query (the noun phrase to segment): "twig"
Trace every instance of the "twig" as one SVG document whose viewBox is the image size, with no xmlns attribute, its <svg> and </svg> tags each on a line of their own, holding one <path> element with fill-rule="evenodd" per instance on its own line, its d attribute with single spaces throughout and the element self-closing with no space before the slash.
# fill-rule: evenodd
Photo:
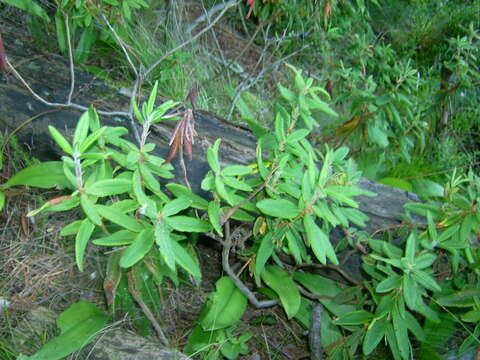
<svg viewBox="0 0 480 360">
<path fill-rule="evenodd" d="M 88 107 L 84 106 L 74 103 L 69 104 L 52 102 L 47 101 L 33 90 L 22 76 L 18 72 L 13 66 L 7 58 L 6 59 L 7 64 L 9 67 L 9 69 L 14 75 L 27 89 L 32 95 L 35 99 L 47 106 L 60 108 L 61 109 L 74 109 L 82 111 L 87 111 Z M 118 111 L 102 111 L 100 110 L 96 112 L 101 115 L 108 116 L 117 116 L 128 117 L 128 112 Z"/>
<path fill-rule="evenodd" d="M 130 57 L 125 45 L 125 44 L 116 31 L 110 23 L 105 15 L 105 14 L 102 13 L 102 18 L 114 36 L 122 50 L 125 56 L 130 67 L 134 73 L 137 78 L 139 75 L 138 71 Z"/>
<path fill-rule="evenodd" d="M 150 309 L 148 307 L 142 300 L 136 289 L 134 285 L 134 281 L 132 272 L 130 271 L 128 274 L 128 287 L 130 292 L 137 303 L 138 303 L 146 317 L 147 317 L 154 327 L 158 335 L 160 340 L 164 346 L 168 347 L 169 345 L 168 339 L 166 337 L 161 328 Z"/>
<path fill-rule="evenodd" d="M 67 104 L 71 104 L 72 99 L 75 86 L 75 82 L 74 63 L 72 49 L 71 39 L 70 32 L 68 17 L 68 14 L 63 13 L 65 20 L 66 34 L 69 60 L 70 80 L 70 90 L 67 99 Z"/>
<path fill-rule="evenodd" d="M 308 291 L 301 286 L 297 284 L 296 286 L 301 294 L 308 298 L 313 299 L 311 300 L 329 299 L 331 300 L 335 298 L 332 296 L 322 296 L 314 294 Z"/>
<path fill-rule="evenodd" d="M 191 190 L 192 190 L 192 188 L 190 184 L 188 179 L 187 172 L 184 160 L 183 149 L 183 148 L 181 145 L 179 150 L 180 152 L 179 163 L 182 170 L 183 175 L 186 186 Z"/>
<path fill-rule="evenodd" d="M 321 325 L 323 310 L 323 306 L 319 303 L 313 304 L 311 318 L 311 323 L 309 331 L 309 343 L 311 355 L 311 360 L 322 360 L 323 350 L 321 343 Z"/>
<path fill-rule="evenodd" d="M 206 20 L 210 21 L 210 19 L 214 14 L 228 6 L 228 7 L 233 6 L 227 2 L 224 2 L 217 4 L 209 9 L 210 10 L 203 12 L 205 13 L 201 15 L 194 20 L 187 28 L 187 32 L 190 33 L 202 22 Z"/>
<path fill-rule="evenodd" d="M 267 186 L 276 170 L 278 169 L 278 166 L 274 166 L 269 173 L 266 178 L 264 182 L 259 186 L 245 199 L 236 205 L 228 209 L 222 221 L 223 221 L 222 224 L 228 221 L 229 218 L 242 206 L 252 199 L 261 191 Z"/>
<path fill-rule="evenodd" d="M 384 232 L 389 231 L 395 229 L 406 227 L 411 228 L 417 228 L 422 227 L 422 225 L 410 224 L 405 223 L 401 223 L 399 224 L 395 224 L 386 226 L 377 230 L 370 235 L 370 237 L 373 237 L 378 234 Z"/>
<path fill-rule="evenodd" d="M 247 297 L 251 304 L 257 308 L 264 308 L 274 306 L 278 304 L 278 300 L 273 300 L 259 301 L 256 297 L 248 288 L 238 277 L 231 268 L 229 262 L 229 257 L 230 251 L 232 244 L 231 242 L 230 225 L 228 221 L 225 224 L 225 239 L 223 243 L 222 260 L 223 269 L 235 284 L 240 291 Z"/>
<path fill-rule="evenodd" d="M 326 264 L 310 263 L 303 263 L 305 264 L 300 264 L 296 266 L 297 270 L 299 268 L 311 267 L 325 269 L 330 269 L 334 270 L 339 273 L 342 277 L 351 283 L 358 286 L 362 285 L 361 282 L 360 282 L 353 278 L 342 269 L 339 266 Z"/>
</svg>

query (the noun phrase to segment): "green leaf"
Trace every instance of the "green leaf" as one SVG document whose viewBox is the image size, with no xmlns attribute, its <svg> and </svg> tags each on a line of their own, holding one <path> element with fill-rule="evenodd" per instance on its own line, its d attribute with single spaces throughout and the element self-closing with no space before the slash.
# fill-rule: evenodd
<svg viewBox="0 0 480 360">
<path fill-rule="evenodd" d="M 324 230 L 318 227 L 315 223 L 311 215 L 304 215 L 304 226 L 307 233 L 307 237 L 314 253 L 317 258 L 322 264 L 326 264 L 326 256 L 336 265 L 338 265 L 338 260 L 336 256 L 335 251 L 332 246 L 328 237 Z"/>
<path fill-rule="evenodd" d="M 302 263 L 302 253 L 306 252 L 304 251 L 303 241 L 298 233 L 298 232 L 295 231 L 291 229 L 290 230 L 286 232 L 286 236 L 288 244 L 288 248 L 291 254 L 294 258 L 296 263 L 298 264 Z"/>
<path fill-rule="evenodd" d="M 78 231 L 82 222 L 82 220 L 76 220 L 78 221 L 73 221 L 73 222 L 67 225 L 61 230 L 60 235 L 61 236 L 68 236 L 77 234 Z"/>
<path fill-rule="evenodd" d="M 221 277 L 216 283 L 216 291 L 209 297 L 209 305 L 207 311 L 201 316 L 200 323 L 203 329 L 207 331 L 211 331 L 228 327 L 236 324 L 244 314 L 247 304 L 247 299 L 243 293 L 237 288 L 230 278 L 226 277 Z"/>
<path fill-rule="evenodd" d="M 185 232 L 207 232 L 211 231 L 211 225 L 205 221 L 199 219 L 186 216 L 174 216 L 172 217 L 168 217 L 164 219 L 166 223 L 170 226 L 175 230 Z"/>
<path fill-rule="evenodd" d="M 270 265 L 265 267 L 265 269 L 261 275 L 264 282 L 277 293 L 289 319 L 295 316 L 300 308 L 301 298 L 300 294 L 292 278 L 288 273 L 277 266 Z"/>
<path fill-rule="evenodd" d="M 268 232 L 262 239 L 260 246 L 257 252 L 255 260 L 255 277 L 257 286 L 260 286 L 260 276 L 264 269 L 266 263 L 271 256 L 275 247 L 273 240 L 273 232 Z"/>
<path fill-rule="evenodd" d="M 116 224 L 124 228 L 133 232 L 139 232 L 143 230 L 144 226 L 142 225 L 130 216 L 123 214 L 121 211 L 117 210 L 112 206 L 96 205 L 96 209 L 99 214 L 103 217 Z"/>
<path fill-rule="evenodd" d="M 242 176 L 249 175 L 252 173 L 252 169 L 249 167 L 241 165 L 231 165 L 222 169 L 221 174 L 223 176 Z"/>
<path fill-rule="evenodd" d="M 108 179 L 104 180 L 101 180 L 94 183 L 84 190 L 89 194 L 101 197 L 106 196 L 117 195 L 132 191 L 132 181 L 127 179 Z"/>
<path fill-rule="evenodd" d="M 134 240 L 137 235 L 137 233 L 126 230 L 120 230 L 108 236 L 99 238 L 92 241 L 93 244 L 103 246 L 117 246 L 130 245 Z"/>
<path fill-rule="evenodd" d="M 33 165 L 22 170 L 10 178 L 8 182 L 4 184 L 4 188 L 21 185 L 43 188 L 51 188 L 57 186 L 61 188 L 72 187 L 64 174 L 63 167 L 63 162 L 54 162 L 44 162 L 37 165 Z"/>
<path fill-rule="evenodd" d="M 153 233 L 151 228 L 147 228 L 138 233 L 132 243 L 123 253 L 120 259 L 119 265 L 123 268 L 128 268 L 134 265 L 143 258 L 149 252 L 153 245 L 154 241 Z"/>
<path fill-rule="evenodd" d="M 96 336 L 100 335 L 102 329 L 107 325 L 108 319 L 96 306 L 85 301 L 81 301 L 72 305 L 66 310 L 60 314 L 57 320 L 57 325 L 61 330 L 61 334 L 51 340 L 32 356 L 20 356 L 24 360 L 60 360 L 81 349 L 94 340 Z"/>
<path fill-rule="evenodd" d="M 471 288 L 473 289 L 468 289 L 456 292 L 452 294 L 444 296 L 439 297 L 437 300 L 438 303 L 443 306 L 462 307 L 470 307 L 476 304 L 475 298 L 480 297 L 480 288 Z"/>
<path fill-rule="evenodd" d="M 340 201 L 341 202 L 345 203 L 345 204 L 354 208 L 358 208 L 359 204 L 349 196 L 345 193 L 349 190 L 346 188 L 339 186 L 329 186 L 325 188 L 325 190 L 326 194 L 335 199 Z"/>
<path fill-rule="evenodd" d="M 77 234 L 75 241 L 75 250 L 76 262 L 80 272 L 83 272 L 83 261 L 87 245 L 93 232 L 95 225 L 87 219 L 82 221 Z"/>
<path fill-rule="evenodd" d="M 407 237 L 405 253 L 406 258 L 411 265 L 415 262 L 416 244 L 416 236 L 415 232 L 411 232 L 408 238 Z"/>
<path fill-rule="evenodd" d="M 387 177 L 379 180 L 377 181 L 383 184 L 388 186 L 398 188 L 407 191 L 412 192 L 413 188 L 411 183 L 405 180 L 398 178 Z"/>
<path fill-rule="evenodd" d="M 328 222 L 334 227 L 338 225 L 339 221 L 336 216 L 332 213 L 328 206 L 326 201 L 318 201 L 316 205 L 313 208 L 315 215 L 324 220 Z"/>
<path fill-rule="evenodd" d="M 158 88 L 158 79 L 155 83 L 153 88 L 149 96 L 149 98 L 147 104 L 147 113 L 150 114 L 151 114 L 154 108 L 155 102 L 157 96 Z"/>
<path fill-rule="evenodd" d="M 220 224 L 220 204 L 218 200 L 213 200 L 215 201 L 211 201 L 208 205 L 208 214 L 210 222 L 217 233 L 223 236 L 222 228 Z"/>
<path fill-rule="evenodd" d="M 74 58 L 78 64 L 84 63 L 89 57 L 91 53 L 91 50 L 97 38 L 98 32 L 95 26 L 88 26 L 83 31 L 77 46 L 74 53 Z M 84 141 L 85 137 L 80 137 L 78 144 L 79 145 Z M 74 140 L 74 144 L 76 143 Z"/>
<path fill-rule="evenodd" d="M 412 270 L 413 275 L 417 282 L 418 282 L 423 286 L 428 289 L 436 292 L 440 292 L 441 288 L 435 280 L 431 276 L 427 274 L 423 271 L 415 269 Z"/>
<path fill-rule="evenodd" d="M 208 206 L 209 202 L 198 195 L 193 193 L 192 191 L 185 186 L 179 184 L 171 183 L 166 185 L 167 189 L 174 195 L 179 198 L 184 196 L 192 201 L 191 207 L 202 210 L 206 210 Z"/>
<path fill-rule="evenodd" d="M 411 346 L 408 335 L 408 330 L 404 318 L 400 315 L 399 311 L 394 310 L 392 313 L 393 322 L 393 326 L 395 331 L 395 338 L 396 338 L 401 357 L 404 359 L 410 359 L 411 350 Z"/>
<path fill-rule="evenodd" d="M 403 297 L 408 307 L 413 310 L 416 310 L 417 301 L 421 295 L 417 284 L 415 280 L 409 273 L 408 274 L 404 274 L 402 287 L 403 293 Z"/>
<path fill-rule="evenodd" d="M 291 103 L 295 101 L 297 96 L 296 95 L 294 92 L 289 89 L 284 87 L 279 83 L 277 83 L 277 86 L 279 90 L 281 96 L 286 100 Z"/>
<path fill-rule="evenodd" d="M 259 201 L 256 205 L 261 212 L 269 216 L 281 218 L 292 219 L 298 216 L 300 212 L 296 205 L 290 201 L 285 199 L 277 199 L 279 200 L 271 199 L 266 199 Z"/>
<path fill-rule="evenodd" d="M 176 262 L 184 269 L 190 274 L 196 278 L 201 278 L 201 272 L 198 264 L 185 248 L 176 241 L 172 241 L 171 243 Z"/>
<path fill-rule="evenodd" d="M 292 144 L 296 143 L 305 138 L 310 132 L 310 130 L 306 129 L 300 129 L 293 132 L 287 136 L 286 141 L 287 143 Z"/>
<path fill-rule="evenodd" d="M 221 141 L 221 139 L 217 139 L 212 147 L 207 148 L 207 160 L 210 167 L 216 174 L 220 173 L 220 167 L 218 153 L 219 148 Z"/>
<path fill-rule="evenodd" d="M 143 188 L 142 179 L 140 173 L 138 169 L 137 169 L 133 172 L 132 179 L 132 187 L 133 193 L 135 197 L 139 204 L 144 205 L 147 203 L 149 199 L 145 193 Z"/>
<path fill-rule="evenodd" d="M 235 179 L 237 178 L 224 176 L 223 175 L 222 179 L 224 183 L 232 188 L 243 191 L 250 192 L 254 190 L 246 183 L 243 181 Z"/>
<path fill-rule="evenodd" d="M 90 119 L 90 115 L 89 111 L 85 111 L 81 116 L 76 126 L 73 137 L 73 147 L 78 150 L 87 137 L 89 129 Z"/>
<path fill-rule="evenodd" d="M 378 293 L 382 293 L 389 292 L 395 289 L 399 289 L 401 285 L 402 281 L 402 277 L 399 275 L 393 275 L 395 276 L 390 276 L 386 278 L 377 285 L 375 289 Z"/>
<path fill-rule="evenodd" d="M 333 298 L 340 294 L 342 290 L 338 285 L 338 283 L 330 279 L 315 274 L 300 272 L 295 272 L 295 280 L 297 281 L 310 292 L 321 297 L 319 300 L 328 310 L 336 316 L 339 317 L 348 312 L 351 312 L 357 310 L 356 306 L 344 304 L 340 304 Z"/>
<path fill-rule="evenodd" d="M 46 22 L 50 22 L 50 19 L 46 11 L 34 1 L 32 0 L 2 0 L 2 2 L 17 8 L 26 12 L 31 15 L 39 17 Z"/>
<path fill-rule="evenodd" d="M 65 138 L 56 128 L 52 126 L 48 126 L 49 131 L 52 137 L 53 137 L 55 141 L 60 147 L 64 152 L 70 155 L 73 155 L 73 149 L 69 142 L 65 139 Z"/>
<path fill-rule="evenodd" d="M 474 215 L 472 214 L 467 214 L 463 220 L 461 225 L 460 232 L 460 240 L 464 242 L 469 242 L 474 222 Z"/>
<path fill-rule="evenodd" d="M 369 217 L 362 212 L 354 208 L 342 208 L 342 212 L 347 218 L 350 222 L 360 227 L 365 227 L 366 223 L 369 219 Z"/>
<path fill-rule="evenodd" d="M 158 221 L 155 225 L 155 241 L 158 247 L 159 247 L 160 253 L 168 267 L 173 271 L 175 271 L 175 257 L 173 245 L 174 240 L 172 240 L 170 231 L 166 225 L 164 221 Z"/>
<path fill-rule="evenodd" d="M 222 178 L 219 176 L 215 176 L 214 181 L 215 183 L 215 187 L 216 191 L 220 197 L 226 201 L 231 205 L 233 205 L 233 202 L 230 197 L 229 194 L 225 188 L 225 185 Z"/>
<path fill-rule="evenodd" d="M 86 194 L 81 194 L 80 196 L 80 200 L 81 206 L 84 212 L 91 222 L 96 225 L 101 226 L 102 222 L 100 217 L 97 212 L 93 203 Z"/>
<path fill-rule="evenodd" d="M 365 323 L 369 323 L 372 319 L 373 318 L 373 314 L 369 312 L 361 310 L 351 312 L 341 316 L 341 317 L 334 321 L 334 324 L 339 325 L 361 325 Z"/>
<path fill-rule="evenodd" d="M 0 191 L 0 211 L 2 211 L 5 203 L 5 193 L 2 191 Z"/>
<path fill-rule="evenodd" d="M 379 318 L 375 318 L 370 324 L 365 335 L 363 343 L 363 353 L 366 357 L 375 349 L 386 333 L 387 321 L 386 316 Z"/>
<path fill-rule="evenodd" d="M 166 217 L 174 215 L 187 208 L 192 204 L 192 200 L 189 199 L 185 197 L 181 198 L 178 198 L 169 202 L 168 203 L 164 205 L 163 209 L 161 211 L 162 216 Z"/>
<path fill-rule="evenodd" d="M 367 127 L 367 132 L 369 137 L 372 141 L 378 145 L 383 148 L 388 147 L 389 143 L 387 132 L 380 128 L 377 124 L 373 123 L 369 123 Z"/>
<path fill-rule="evenodd" d="M 334 117 L 338 117 L 338 115 L 335 111 L 331 109 L 327 103 L 321 100 L 317 97 L 316 96 L 312 98 L 306 98 L 306 102 L 309 108 L 319 110 L 325 113 Z"/>
<path fill-rule="evenodd" d="M 97 141 L 100 136 L 102 136 L 106 129 L 107 128 L 103 127 L 98 129 L 88 136 L 79 149 L 80 153 L 84 153 L 86 151 Z"/>
</svg>

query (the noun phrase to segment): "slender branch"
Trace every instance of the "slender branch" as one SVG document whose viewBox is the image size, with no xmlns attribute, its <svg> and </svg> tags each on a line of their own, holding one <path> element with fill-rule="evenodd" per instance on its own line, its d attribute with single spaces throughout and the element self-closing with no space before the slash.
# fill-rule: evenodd
<svg viewBox="0 0 480 360">
<path fill-rule="evenodd" d="M 180 154 L 179 161 L 182 172 L 186 186 L 191 190 L 192 190 L 192 188 L 189 182 L 186 168 L 184 160 L 183 147 L 184 146 L 180 146 L 180 150 L 179 148 Z"/>
<path fill-rule="evenodd" d="M 14 75 L 27 89 L 35 99 L 47 106 L 55 107 L 63 109 L 74 109 L 82 111 L 87 111 L 88 107 L 74 103 L 69 104 L 61 103 L 50 102 L 46 100 L 34 91 L 29 85 L 26 81 L 18 72 L 9 61 L 6 57 L 6 62 L 9 67 L 9 69 Z M 118 111 L 104 111 L 98 110 L 98 114 L 106 116 L 119 116 L 128 117 L 128 112 Z"/>
<path fill-rule="evenodd" d="M 326 264 L 310 263 L 303 263 L 305 264 L 300 264 L 296 266 L 297 270 L 299 268 L 311 267 L 323 269 L 330 269 L 334 270 L 339 273 L 342 277 L 351 283 L 358 286 L 362 285 L 363 284 L 352 277 L 341 268 L 339 266 Z"/>
<path fill-rule="evenodd" d="M 137 78 L 139 75 L 138 71 L 129 55 L 129 54 L 126 48 L 125 44 L 116 31 L 110 23 L 105 15 L 105 14 L 102 13 L 102 18 L 114 36 L 122 50 L 125 56 L 130 67 L 134 73 Z"/>
<path fill-rule="evenodd" d="M 190 33 L 202 22 L 206 20 L 209 20 L 213 15 L 219 11 L 223 10 L 226 6 L 230 7 L 233 6 L 228 3 L 230 2 L 221 2 L 223 3 L 216 4 L 203 14 L 198 17 L 188 26 L 186 32 Z"/>
<path fill-rule="evenodd" d="M 154 327 L 158 335 L 160 340 L 164 346 L 169 347 L 169 342 L 160 326 L 155 318 L 153 314 L 146 304 L 143 302 L 134 285 L 134 281 L 133 276 L 131 270 L 128 274 L 128 287 L 130 292 L 135 300 L 139 305 L 142 310 Z"/>
<path fill-rule="evenodd" d="M 223 221 L 222 224 L 228 221 L 228 220 L 237 210 L 248 202 L 252 199 L 261 191 L 268 185 L 273 175 L 278 168 L 278 166 L 274 166 L 269 173 L 266 178 L 264 182 L 259 186 L 245 199 L 236 205 L 228 209 L 222 221 Z"/>
<path fill-rule="evenodd" d="M 273 300 L 259 301 L 253 293 L 248 288 L 239 278 L 235 273 L 230 266 L 229 261 L 229 257 L 231 246 L 232 246 L 230 230 L 230 225 L 228 221 L 225 224 L 225 239 L 223 242 L 222 261 L 223 269 L 235 284 L 240 291 L 247 297 L 251 304 L 257 308 L 264 308 L 274 306 L 278 304 L 278 300 Z"/>
<path fill-rule="evenodd" d="M 308 291 L 301 286 L 297 284 L 297 286 L 296 286 L 301 294 L 308 298 L 313 300 L 328 299 L 329 299 L 331 300 L 335 298 L 332 296 L 322 296 L 314 294 Z"/>
<path fill-rule="evenodd" d="M 309 343 L 311 355 L 311 360 L 322 360 L 323 350 L 321 343 L 321 324 L 323 312 L 323 308 L 322 304 L 319 303 L 312 305 L 311 323 L 309 331 Z"/>
<path fill-rule="evenodd" d="M 75 81 L 74 62 L 73 57 L 71 40 L 68 14 L 64 13 L 66 32 L 68 51 L 69 60 L 70 80 L 70 90 L 67 99 L 67 104 L 70 105 L 72 100 L 74 90 L 75 86 Z"/>
</svg>

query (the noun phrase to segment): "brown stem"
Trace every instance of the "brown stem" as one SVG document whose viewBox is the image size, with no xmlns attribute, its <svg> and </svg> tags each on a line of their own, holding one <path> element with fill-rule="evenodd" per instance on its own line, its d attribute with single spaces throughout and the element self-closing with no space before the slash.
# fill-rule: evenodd
<svg viewBox="0 0 480 360">
<path fill-rule="evenodd" d="M 137 291 L 135 287 L 134 282 L 132 271 L 128 271 L 128 287 L 131 294 L 142 310 L 146 317 L 147 317 L 154 327 L 162 344 L 167 347 L 169 346 L 169 342 L 162 330 L 155 317 L 151 311 L 146 304 L 142 301 L 141 297 Z"/>
<path fill-rule="evenodd" d="M 232 244 L 231 239 L 230 226 L 228 220 L 225 224 L 225 240 L 223 241 L 222 262 L 223 268 L 226 273 L 235 284 L 238 289 L 247 297 L 251 304 L 257 308 L 264 308 L 274 306 L 278 304 L 278 300 L 273 300 L 259 301 L 256 297 L 248 288 L 239 278 L 235 273 L 230 266 L 229 261 L 229 257 L 230 251 Z"/>
</svg>

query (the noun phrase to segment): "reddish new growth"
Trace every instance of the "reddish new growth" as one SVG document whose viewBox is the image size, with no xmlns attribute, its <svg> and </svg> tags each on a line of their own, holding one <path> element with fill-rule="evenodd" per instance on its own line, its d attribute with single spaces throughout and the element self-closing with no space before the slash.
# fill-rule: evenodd
<svg viewBox="0 0 480 360">
<path fill-rule="evenodd" d="M 246 17 L 248 19 L 250 16 L 254 8 L 255 2 L 255 0 L 247 0 L 247 3 L 250 8 L 249 9 L 248 13 Z"/>
<path fill-rule="evenodd" d="M 7 63 L 5 50 L 3 42 L 1 35 L 0 36 L 0 71 L 4 71 L 8 69 L 8 65 Z"/>
<path fill-rule="evenodd" d="M 196 136 L 196 132 L 194 128 L 194 117 L 193 113 L 196 103 L 196 99 L 199 88 L 199 84 L 197 81 L 194 86 L 187 95 L 187 99 L 190 100 L 192 107 L 182 112 L 175 113 L 168 116 L 168 117 L 183 116 L 178 122 L 170 139 L 169 146 L 170 144 L 170 151 L 166 159 L 163 164 L 166 164 L 172 161 L 182 146 L 190 161 L 193 159 L 193 155 L 192 146 L 194 142 L 194 136 Z"/>
</svg>

